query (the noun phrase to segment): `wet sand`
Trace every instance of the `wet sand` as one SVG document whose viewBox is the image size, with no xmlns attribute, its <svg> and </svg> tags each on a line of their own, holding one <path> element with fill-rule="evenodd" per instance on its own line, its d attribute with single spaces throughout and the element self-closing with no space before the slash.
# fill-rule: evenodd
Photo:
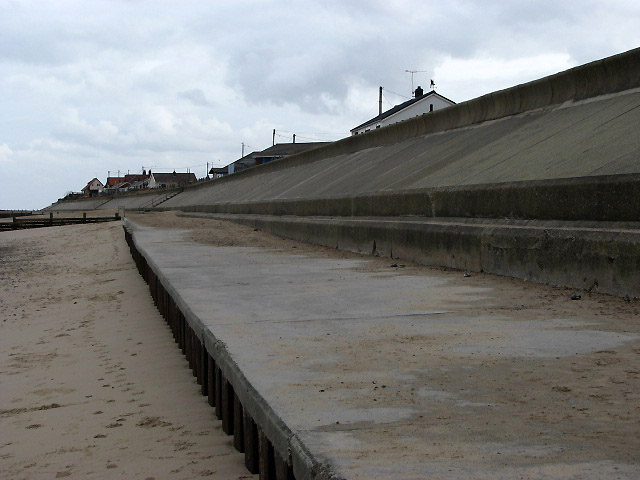
<svg viewBox="0 0 640 480">
<path fill-rule="evenodd" d="M 185 360 L 174 343 L 166 325 L 153 304 L 146 285 L 138 274 L 128 251 L 120 221 L 103 224 L 67 226 L 0 233 L 0 479 L 79 478 L 189 479 L 202 478 L 231 479 L 252 478 L 243 465 L 244 456 L 233 449 L 232 438 L 223 433 L 219 422 L 199 390 Z"/>
</svg>

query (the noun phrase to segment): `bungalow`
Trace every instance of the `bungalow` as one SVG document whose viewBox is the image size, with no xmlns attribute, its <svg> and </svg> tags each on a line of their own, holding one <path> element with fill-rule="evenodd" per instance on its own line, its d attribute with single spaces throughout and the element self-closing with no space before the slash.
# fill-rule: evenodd
<svg viewBox="0 0 640 480">
<path fill-rule="evenodd" d="M 251 167 L 259 165 L 283 158 L 326 145 L 329 142 L 308 142 L 306 143 L 286 143 L 276 144 L 262 151 L 257 152 L 253 152 L 228 165 L 228 172 L 229 174 L 241 171 Z"/>
<path fill-rule="evenodd" d="M 196 182 L 197 179 L 194 173 L 177 173 L 174 171 L 171 173 L 151 173 L 148 182 L 148 188 L 172 188 L 184 186 Z"/>
<path fill-rule="evenodd" d="M 209 170 L 208 175 L 211 175 L 213 179 L 218 178 L 219 178 L 227 174 L 228 174 L 228 168 L 229 167 L 226 166 L 222 167 L 213 167 Z"/>
<path fill-rule="evenodd" d="M 419 85 L 415 91 L 415 97 L 407 101 L 388 110 L 352 129 L 350 134 L 355 135 L 360 134 L 418 116 L 454 105 L 454 102 L 439 94 L 433 90 L 425 94 Z"/>
</svg>

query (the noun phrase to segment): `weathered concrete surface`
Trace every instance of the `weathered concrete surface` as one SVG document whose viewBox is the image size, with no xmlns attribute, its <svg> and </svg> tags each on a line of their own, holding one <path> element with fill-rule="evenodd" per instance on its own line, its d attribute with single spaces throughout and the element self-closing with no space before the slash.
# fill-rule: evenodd
<svg viewBox="0 0 640 480">
<path fill-rule="evenodd" d="M 43 209 L 43 211 L 72 211 L 93 210 L 99 208 L 110 200 L 109 198 L 98 197 L 100 198 L 93 198 L 69 201 L 60 201 L 55 203 L 50 206 Z"/>
<path fill-rule="evenodd" d="M 637 221 L 640 217 L 640 202 L 629 201 L 640 197 L 640 174 L 591 176 L 577 178 L 511 182 L 492 184 L 440 187 L 310 199 L 305 198 L 243 202 L 234 203 L 230 202 L 181 207 L 183 211 L 216 213 L 311 216 L 394 216 L 493 218 L 584 221 Z"/>
<path fill-rule="evenodd" d="M 484 272 L 621 296 L 640 297 L 640 222 L 608 222 L 508 221 L 493 219 L 396 217 L 360 217 L 356 218 L 316 217 L 286 217 L 263 215 L 239 215 L 184 213 L 180 215 L 198 218 L 218 218 L 248 225 L 282 237 L 348 251 L 384 257 L 404 259 L 425 265 L 443 266 L 470 272 Z"/>
<path fill-rule="evenodd" d="M 162 204 L 166 197 L 172 196 L 177 190 L 151 190 L 145 193 L 139 193 L 110 196 L 102 196 L 94 198 L 57 202 L 42 210 L 47 211 L 77 211 L 97 209 L 112 209 L 116 210 L 121 208 L 136 210 L 142 208 L 150 208 L 156 205 Z"/>
<path fill-rule="evenodd" d="M 495 120 L 519 115 L 544 112 L 563 104 L 580 103 L 599 97 L 640 88 L 640 47 L 629 51 L 567 70 L 559 73 L 493 93 L 441 110 L 361 135 L 350 137 L 317 149 L 264 165 L 257 169 L 248 169 L 236 175 L 236 179 L 272 172 L 314 162 L 319 160 L 395 144 L 407 140 L 450 130 L 462 130 L 469 126 L 483 123 L 488 124 Z M 544 121 L 541 129 L 528 131 L 536 137 L 536 133 L 542 134 L 537 140 L 545 140 Z M 595 125 L 586 118 L 582 118 L 585 133 Z M 474 183 L 488 183 L 496 180 L 481 180 Z M 459 153 L 454 149 L 449 152 L 456 157 Z M 563 131 L 555 132 L 562 137 Z M 613 158 L 606 157 L 605 163 Z M 516 147 L 523 145 L 515 142 Z M 562 176 L 576 176 L 572 174 Z"/>
<path fill-rule="evenodd" d="M 217 204 L 318 199 L 430 188 L 572 178 L 592 176 L 640 174 L 640 136 L 637 129 L 640 124 L 640 92 L 634 90 L 596 98 L 585 102 L 562 105 L 457 129 L 409 139 L 389 145 L 363 149 L 356 152 L 293 165 L 289 168 L 273 171 L 257 166 L 254 174 L 217 180 L 199 188 L 189 189 L 162 205 L 167 208 L 183 208 Z M 590 199 L 593 203 L 598 200 L 596 191 Z"/>
<path fill-rule="evenodd" d="M 185 231 L 137 226 L 128 220 L 135 244 L 224 372 L 244 406 L 279 452 L 290 450 L 296 478 L 464 478 L 485 479 L 508 478 L 638 478 L 640 474 L 640 332 L 638 303 L 586 293 L 581 301 L 569 301 L 570 291 L 482 275 L 466 278 L 459 272 L 446 272 L 415 267 L 391 268 L 388 260 L 337 257 L 304 249 L 206 245 L 189 241 Z M 249 234 L 240 232 L 229 236 L 236 242 Z"/>
</svg>

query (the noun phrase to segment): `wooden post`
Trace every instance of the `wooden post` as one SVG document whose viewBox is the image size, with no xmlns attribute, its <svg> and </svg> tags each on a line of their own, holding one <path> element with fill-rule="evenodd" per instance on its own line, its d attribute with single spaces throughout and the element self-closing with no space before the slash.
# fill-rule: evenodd
<svg viewBox="0 0 640 480">
<path fill-rule="evenodd" d="M 216 386 L 215 383 L 215 362 L 212 356 L 208 355 L 207 363 L 208 363 L 207 369 L 208 385 L 208 403 L 211 407 L 215 407 L 216 404 L 215 399 Z"/>
<path fill-rule="evenodd" d="M 259 447 L 258 432 L 256 424 L 248 413 L 244 410 L 243 415 L 244 429 L 244 441 L 245 463 L 246 468 L 248 469 L 250 473 L 255 474 L 259 473 Z"/>
<path fill-rule="evenodd" d="M 222 390 L 223 386 L 222 385 L 222 378 L 220 366 L 216 365 L 215 372 L 215 412 L 217 419 L 222 420 L 222 395 L 223 397 Z"/>
<path fill-rule="evenodd" d="M 83 212 L 83 218 L 82 222 L 85 223 L 86 223 L 87 217 L 87 213 L 85 212 Z"/>
<path fill-rule="evenodd" d="M 233 387 L 227 379 L 223 377 L 222 380 L 222 430 L 229 435 L 233 435 L 234 431 L 234 392 Z"/>
<path fill-rule="evenodd" d="M 292 466 L 288 464 L 288 462 L 277 453 L 274 453 L 275 469 L 275 476 L 277 480 L 294 480 L 295 478 L 293 472 Z"/>
<path fill-rule="evenodd" d="M 265 432 L 259 431 L 259 480 L 276 480 L 275 471 L 274 451 L 271 443 L 264 433 Z"/>
<path fill-rule="evenodd" d="M 234 390 L 233 405 L 233 418 L 234 446 L 240 453 L 244 453 L 244 420 L 243 407 L 237 395 Z"/>
<path fill-rule="evenodd" d="M 208 396 L 208 358 L 209 356 L 203 341 L 200 349 L 200 367 L 201 389 L 201 394 L 204 396 Z"/>
</svg>

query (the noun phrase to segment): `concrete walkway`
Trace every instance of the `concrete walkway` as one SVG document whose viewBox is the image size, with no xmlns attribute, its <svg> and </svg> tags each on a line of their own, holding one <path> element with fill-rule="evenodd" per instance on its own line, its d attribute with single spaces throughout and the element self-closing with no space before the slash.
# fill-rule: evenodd
<svg viewBox="0 0 640 480">
<path fill-rule="evenodd" d="M 298 478 L 491 478 L 640 478 L 640 328 L 637 302 L 583 293 L 581 301 L 570 301 L 572 291 L 480 274 L 466 277 L 460 272 L 394 264 L 395 260 L 337 254 L 305 246 L 273 248 L 208 245 L 191 241 L 183 230 L 146 227 L 127 220 L 136 247 L 234 389 L 243 406 Z"/>
</svg>

